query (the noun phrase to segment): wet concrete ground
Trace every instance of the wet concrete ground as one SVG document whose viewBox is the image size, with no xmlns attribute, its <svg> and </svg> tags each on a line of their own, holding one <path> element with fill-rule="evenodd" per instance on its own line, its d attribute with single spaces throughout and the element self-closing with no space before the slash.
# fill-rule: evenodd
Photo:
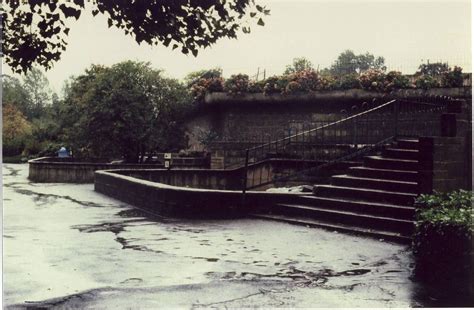
<svg viewBox="0 0 474 310">
<path fill-rule="evenodd" d="M 175 219 L 162 219 L 150 217 L 129 206 L 93 191 L 93 185 L 53 184 L 34 184 L 27 180 L 28 165 L 3 165 L 4 200 L 4 304 L 10 308 L 40 307 L 101 308 L 218 307 L 399 307 L 422 306 L 427 305 L 419 299 L 420 286 L 410 280 L 412 261 L 409 247 L 288 224 L 249 219 L 217 221 L 195 221 Z"/>
</svg>

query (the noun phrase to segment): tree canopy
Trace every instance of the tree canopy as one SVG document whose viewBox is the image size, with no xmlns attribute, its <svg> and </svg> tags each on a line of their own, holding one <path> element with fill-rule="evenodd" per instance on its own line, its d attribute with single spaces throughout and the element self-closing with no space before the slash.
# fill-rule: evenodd
<svg viewBox="0 0 474 310">
<path fill-rule="evenodd" d="M 268 15 L 270 11 L 251 0 L 208 0 L 144 1 L 76 0 L 59 2 L 55 0 L 6 0 L 1 7 L 3 36 L 2 37 L 2 47 L 6 63 L 17 73 L 26 72 L 35 64 L 47 69 L 51 68 L 54 62 L 58 61 L 67 45 L 66 39 L 70 30 L 64 22 L 68 19 L 79 19 L 86 9 L 91 9 L 93 15 L 102 14 L 107 17 L 109 27 L 113 26 L 123 30 L 125 34 L 130 35 L 139 43 L 156 44 L 160 43 L 167 47 L 178 48 L 185 54 L 191 53 L 196 57 L 199 49 L 208 47 L 222 38 L 236 38 L 239 31 L 246 33 L 250 32 L 250 26 L 255 20 L 258 25 L 264 26 L 263 16 Z"/>
<path fill-rule="evenodd" d="M 24 148 L 28 138 L 30 137 L 32 130 L 31 125 L 26 119 L 26 118 L 20 110 L 11 104 L 4 104 L 2 108 L 2 115 L 3 127 L 2 134 L 3 142 L 2 140 L 3 147 L 2 151 L 4 156 L 8 156 L 20 154 Z"/>
<path fill-rule="evenodd" d="M 126 61 L 109 67 L 93 66 L 87 70 L 85 74 L 73 79 L 69 87 L 64 101 L 65 107 L 63 120 L 67 139 L 75 151 L 81 155 L 91 157 L 122 157 L 128 162 L 138 162 L 140 154 L 151 151 L 162 150 L 170 151 L 185 147 L 185 142 L 178 125 L 183 112 L 190 101 L 185 87 L 176 80 L 163 77 L 161 71 L 152 69 L 148 63 Z"/>
<path fill-rule="evenodd" d="M 284 73 L 286 75 L 307 70 L 314 69 L 313 65 L 309 60 L 304 57 L 299 57 L 301 58 L 294 58 L 292 63 L 291 65 L 287 65 L 285 70 Z"/>
<path fill-rule="evenodd" d="M 379 69 L 384 71 L 386 70 L 385 63 L 385 59 L 382 57 L 376 57 L 372 54 L 368 53 L 356 55 L 352 50 L 347 50 L 340 54 L 330 69 L 330 73 L 336 76 L 346 75 L 353 74 L 359 74 L 369 69 Z"/>
<path fill-rule="evenodd" d="M 440 75 L 447 72 L 451 69 L 447 63 L 437 62 L 435 63 L 424 63 L 420 65 L 416 74 L 421 75 L 423 75 L 421 74 L 433 76 Z"/>
<path fill-rule="evenodd" d="M 32 68 L 27 74 L 23 76 L 22 81 L 14 77 L 6 75 L 2 75 L 3 93 L 3 102 L 11 104 L 21 111 L 28 120 L 41 117 L 45 107 L 51 103 L 52 93 L 51 89 L 49 87 L 49 82 L 43 72 L 37 68 Z"/>
</svg>

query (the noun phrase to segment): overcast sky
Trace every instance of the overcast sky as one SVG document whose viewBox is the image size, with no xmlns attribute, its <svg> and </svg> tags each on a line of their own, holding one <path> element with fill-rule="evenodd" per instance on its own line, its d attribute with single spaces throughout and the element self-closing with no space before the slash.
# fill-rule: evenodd
<svg viewBox="0 0 474 310">
<path fill-rule="evenodd" d="M 368 52 L 385 57 L 387 68 L 412 74 L 422 61 L 446 61 L 451 65 L 461 65 L 465 72 L 471 72 L 471 5 L 469 0 L 366 0 L 362 1 L 348 0 L 278 1 L 274 0 L 260 1 L 271 10 L 271 15 L 265 18 L 265 27 L 254 26 L 250 35 L 241 34 L 237 40 L 223 39 L 211 48 L 201 51 L 198 57 L 182 55 L 179 51 L 159 46 L 138 45 L 130 36 L 125 36 L 121 30 L 107 27 L 107 20 L 103 15 L 94 17 L 88 12 L 84 13 L 79 20 L 70 23 L 71 29 L 68 39 L 69 44 L 60 61 L 55 64 L 54 68 L 46 73 L 53 89 L 60 92 L 64 80 L 70 76 L 79 74 L 92 64 L 110 65 L 127 59 L 149 61 L 154 67 L 164 69 L 169 77 L 182 78 L 189 72 L 205 68 L 222 67 L 225 76 L 237 73 L 256 74 L 258 68 L 266 70 L 267 75 L 280 74 L 293 58 L 304 56 L 321 68 L 328 67 L 342 51 L 350 49 L 357 53 Z M 3 73 L 11 73 L 8 67 L 3 66 Z"/>
</svg>

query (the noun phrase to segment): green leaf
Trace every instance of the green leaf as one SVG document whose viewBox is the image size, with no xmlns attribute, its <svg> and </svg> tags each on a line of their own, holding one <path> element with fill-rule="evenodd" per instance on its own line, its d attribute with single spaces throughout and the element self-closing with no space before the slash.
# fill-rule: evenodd
<svg viewBox="0 0 474 310">
<path fill-rule="evenodd" d="M 260 18 L 257 23 L 259 26 L 264 26 L 265 25 L 264 21 Z"/>
</svg>

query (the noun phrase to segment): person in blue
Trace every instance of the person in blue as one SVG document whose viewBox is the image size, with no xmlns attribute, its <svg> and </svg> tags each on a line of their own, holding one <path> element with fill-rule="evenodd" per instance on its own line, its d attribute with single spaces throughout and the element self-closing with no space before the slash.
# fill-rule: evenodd
<svg viewBox="0 0 474 310">
<path fill-rule="evenodd" d="M 65 158 L 69 157 L 69 153 L 65 147 L 61 147 L 58 152 L 58 157 L 61 158 Z"/>
</svg>

